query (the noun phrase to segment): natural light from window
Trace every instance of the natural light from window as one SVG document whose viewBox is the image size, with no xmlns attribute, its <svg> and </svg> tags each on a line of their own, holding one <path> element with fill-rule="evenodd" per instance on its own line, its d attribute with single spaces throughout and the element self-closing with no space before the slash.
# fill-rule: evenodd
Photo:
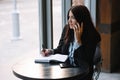
<svg viewBox="0 0 120 80">
<path fill-rule="evenodd" d="M 56 48 L 59 42 L 60 37 L 62 32 L 62 0 L 53 0 L 53 48 Z"/>
</svg>

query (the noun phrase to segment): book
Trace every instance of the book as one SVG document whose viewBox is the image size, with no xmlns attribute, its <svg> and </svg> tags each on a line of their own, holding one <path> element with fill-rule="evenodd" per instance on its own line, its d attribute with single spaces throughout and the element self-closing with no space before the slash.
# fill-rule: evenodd
<svg viewBox="0 0 120 80">
<path fill-rule="evenodd" d="M 35 63 L 56 63 L 65 62 L 68 57 L 68 55 L 59 54 L 55 54 L 53 55 L 48 56 L 46 57 L 45 55 L 45 57 L 41 55 L 40 56 L 39 58 L 35 59 Z"/>
</svg>

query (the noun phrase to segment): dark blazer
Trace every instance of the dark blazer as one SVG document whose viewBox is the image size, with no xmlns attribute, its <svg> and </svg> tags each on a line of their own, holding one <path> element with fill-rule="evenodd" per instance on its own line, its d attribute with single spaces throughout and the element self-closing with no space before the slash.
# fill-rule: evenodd
<svg viewBox="0 0 120 80">
<path fill-rule="evenodd" d="M 97 43 L 93 43 L 92 45 L 82 45 L 77 49 L 74 51 L 74 58 L 75 62 L 77 65 L 81 65 L 81 61 L 87 63 L 89 65 L 93 65 L 93 58 L 94 56 Z M 63 30 L 61 37 L 59 41 L 59 43 L 56 49 L 54 49 L 54 53 L 59 53 L 69 55 L 69 49 L 70 43 L 65 44 L 65 37 L 64 39 L 66 31 L 67 27 L 68 27 L 70 26 L 66 25 Z"/>
<path fill-rule="evenodd" d="M 82 67 L 80 66 L 84 67 L 82 65 L 84 64 L 89 66 L 89 76 L 92 77 L 93 71 L 93 61 L 96 48 L 96 46 L 100 41 L 100 36 L 98 32 L 94 29 L 90 29 L 94 31 L 90 31 L 92 35 L 92 36 L 92 37 L 88 37 L 87 39 L 89 39 L 88 42 L 89 40 L 91 41 L 87 44 L 82 45 L 77 49 L 74 51 L 74 61 L 76 65 Z M 52 49 L 54 50 L 54 54 L 57 53 L 66 54 L 64 55 L 69 55 L 69 48 L 70 44 L 69 41 L 66 45 L 65 40 L 64 36 L 65 38 L 65 32 L 66 34 L 67 27 L 68 27 L 70 26 L 66 25 L 63 30 L 59 43 L 58 47 L 56 49 Z M 69 63 L 69 59 L 67 59 L 66 62 Z M 95 35 L 95 38 L 94 40 L 93 37 L 94 39 L 93 35 L 94 37 Z M 87 37 L 89 35 L 90 36 L 88 33 Z M 88 78 L 87 80 L 89 80 Z"/>
</svg>

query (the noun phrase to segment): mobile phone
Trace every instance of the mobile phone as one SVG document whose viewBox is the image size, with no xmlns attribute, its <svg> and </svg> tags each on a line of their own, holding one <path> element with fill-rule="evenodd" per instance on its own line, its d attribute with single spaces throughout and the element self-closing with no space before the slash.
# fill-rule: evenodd
<svg viewBox="0 0 120 80">
<path fill-rule="evenodd" d="M 65 63 L 61 63 L 59 64 L 61 68 L 71 68 L 76 67 L 78 66 L 73 66 L 69 64 Z"/>
<path fill-rule="evenodd" d="M 61 68 L 68 68 L 68 65 L 65 63 L 61 63 L 59 64 Z"/>
</svg>

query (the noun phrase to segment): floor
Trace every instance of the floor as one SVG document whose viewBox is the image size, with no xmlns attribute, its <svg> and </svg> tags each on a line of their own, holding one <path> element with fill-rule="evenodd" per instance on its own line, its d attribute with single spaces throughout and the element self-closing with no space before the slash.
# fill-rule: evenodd
<svg viewBox="0 0 120 80">
<path fill-rule="evenodd" d="M 28 58 L 31 55 L 38 56 L 39 54 L 39 35 L 38 18 L 38 0 L 17 0 L 17 8 L 19 12 L 19 19 L 20 35 L 20 39 L 16 40 L 14 38 L 16 37 L 13 34 L 13 29 L 14 31 L 13 24 L 14 20 L 12 19 L 14 10 L 14 0 L 0 0 L 0 56 L 0 79 L 3 80 L 20 80 L 20 79 L 14 76 L 12 72 L 12 65 L 15 64 L 18 60 L 22 60 L 22 58 L 27 56 Z M 100 80 L 120 80 L 120 73 L 107 73 L 101 72 L 99 79 Z M 56 35 L 58 35 L 57 33 Z"/>
</svg>

